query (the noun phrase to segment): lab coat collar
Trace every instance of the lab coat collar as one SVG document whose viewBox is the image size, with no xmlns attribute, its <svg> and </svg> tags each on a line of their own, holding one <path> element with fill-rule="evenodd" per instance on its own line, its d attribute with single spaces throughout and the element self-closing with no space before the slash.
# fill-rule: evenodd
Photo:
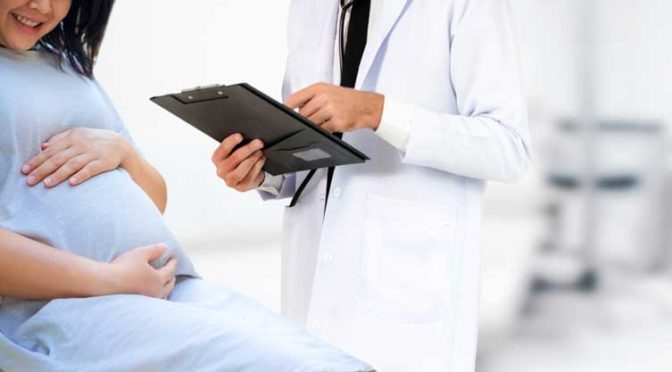
<svg viewBox="0 0 672 372">
<path fill-rule="evenodd" d="M 409 0 L 372 0 L 372 7 L 378 7 L 372 10 L 372 18 L 370 22 L 367 44 L 359 68 L 356 88 L 361 89 L 374 63 L 376 56 L 406 7 Z M 339 10 L 340 6 L 339 1 L 325 2 L 331 5 L 315 7 L 313 16 L 316 24 L 322 26 L 321 31 L 313 35 L 320 39 L 315 45 L 319 47 L 315 52 L 315 61 L 318 63 L 316 81 L 332 82 L 333 74 L 333 61 Z M 311 34 L 302 36 L 310 38 Z"/>
<path fill-rule="evenodd" d="M 316 18 L 321 20 L 317 24 L 322 26 L 322 30 L 319 34 L 318 50 L 315 51 L 318 70 L 317 72 L 318 76 L 317 81 L 327 82 L 331 82 L 333 77 L 333 70 L 334 50 L 333 46 L 336 40 L 338 17 L 340 5 L 338 1 L 332 1 L 331 6 L 321 7 L 321 14 Z"/>
<path fill-rule="evenodd" d="M 378 7 L 375 11 L 373 8 L 371 14 L 375 15 L 370 21 L 369 31 L 367 43 L 359 68 L 356 89 L 361 89 L 369 73 L 377 55 L 380 49 L 405 9 L 409 0 L 372 0 L 372 7 Z"/>
</svg>

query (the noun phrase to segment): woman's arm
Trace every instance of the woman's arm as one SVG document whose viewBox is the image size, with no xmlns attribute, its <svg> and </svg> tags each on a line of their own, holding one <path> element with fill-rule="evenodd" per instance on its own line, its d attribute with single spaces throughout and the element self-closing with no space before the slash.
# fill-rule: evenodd
<svg viewBox="0 0 672 372">
<path fill-rule="evenodd" d="M 122 167 L 129 173 L 132 178 L 152 200 L 159 210 L 164 213 L 167 202 L 167 191 L 165 182 L 159 172 L 148 163 L 123 136 L 113 131 L 80 127 L 67 130 L 54 136 L 42 145 L 42 151 L 23 166 L 21 170 L 27 177 L 27 183 L 32 186 L 36 185 L 42 182 L 48 187 L 54 187 L 67 180 L 73 186 L 78 185 L 99 174 Z"/>
<path fill-rule="evenodd" d="M 161 269 L 154 269 L 148 262 L 161 256 L 167 247 L 161 245 L 139 248 L 120 256 L 111 263 L 98 262 L 63 251 L 54 248 L 0 228 L 0 296 L 5 296 L 35 300 L 62 298 L 98 296 L 116 294 L 138 294 L 162 298 L 167 296 L 174 286 L 176 261 L 172 260 Z"/>
<path fill-rule="evenodd" d="M 135 183 L 139 185 L 143 190 L 152 200 L 162 214 L 165 212 L 167 204 L 167 189 L 165 181 L 159 172 L 147 161 L 138 153 L 132 145 L 122 138 L 122 145 L 125 155 L 120 165 L 123 168 L 129 173 Z"/>
</svg>

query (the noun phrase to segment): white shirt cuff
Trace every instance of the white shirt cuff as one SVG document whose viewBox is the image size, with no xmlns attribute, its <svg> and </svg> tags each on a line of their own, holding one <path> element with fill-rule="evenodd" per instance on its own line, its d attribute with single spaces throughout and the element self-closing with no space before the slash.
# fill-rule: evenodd
<svg viewBox="0 0 672 372">
<path fill-rule="evenodd" d="M 263 191 L 271 194 L 274 196 L 278 196 L 284 182 L 285 178 L 283 175 L 275 176 L 265 172 L 265 177 L 263 182 L 258 188 L 259 191 Z"/>
<path fill-rule="evenodd" d="M 402 152 L 406 152 L 411 134 L 411 125 L 409 112 L 404 105 L 389 98 L 385 97 L 383 112 L 381 122 L 378 128 L 375 132 L 378 136 L 395 147 Z"/>
</svg>

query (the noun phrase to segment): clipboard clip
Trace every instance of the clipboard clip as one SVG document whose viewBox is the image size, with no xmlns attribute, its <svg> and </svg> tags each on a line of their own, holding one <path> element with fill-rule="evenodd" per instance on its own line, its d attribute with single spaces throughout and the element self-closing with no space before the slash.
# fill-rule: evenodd
<svg viewBox="0 0 672 372">
<path fill-rule="evenodd" d="M 219 87 L 225 87 L 225 85 L 217 84 L 209 84 L 211 85 L 198 86 L 191 88 L 187 88 L 182 90 L 181 93 L 185 93 L 197 91 L 202 90 Z"/>
<path fill-rule="evenodd" d="M 229 94 L 222 88 L 226 88 L 226 85 L 214 84 L 215 85 L 200 86 L 183 90 L 180 94 L 179 93 L 172 96 L 184 104 L 187 104 L 224 99 L 229 99 Z"/>
</svg>

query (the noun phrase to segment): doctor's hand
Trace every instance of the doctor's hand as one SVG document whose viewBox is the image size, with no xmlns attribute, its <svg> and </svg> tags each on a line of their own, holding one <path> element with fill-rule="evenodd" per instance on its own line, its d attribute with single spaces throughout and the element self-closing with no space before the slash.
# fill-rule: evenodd
<svg viewBox="0 0 672 372">
<path fill-rule="evenodd" d="M 172 259 L 159 269 L 155 269 L 150 262 L 159 258 L 166 252 L 167 248 L 164 244 L 158 244 L 149 246 L 137 248 L 127 252 L 114 259 L 108 266 L 110 270 L 108 277 L 112 280 L 112 288 L 111 292 L 114 294 L 134 294 L 157 298 L 167 298 L 174 288 L 176 280 L 175 273 L 177 265 L 177 259 Z"/>
<path fill-rule="evenodd" d="M 67 180 L 73 186 L 78 185 L 97 175 L 117 168 L 134 153 L 131 145 L 121 136 L 113 131 L 88 128 L 73 128 L 57 134 L 41 145 L 41 152 L 22 166 L 21 171 L 27 176 L 26 181 L 30 186 L 34 186 L 43 181 L 45 186 L 50 188 L 58 185 Z"/>
<path fill-rule="evenodd" d="M 263 151 L 264 144 L 259 140 L 255 140 L 233 151 L 235 147 L 242 143 L 244 137 L 239 134 L 234 134 L 226 138 L 215 151 L 212 157 L 212 161 L 217 168 L 217 175 L 230 187 L 238 191 L 243 192 L 249 191 L 257 188 L 264 182 L 265 174 L 262 170 L 266 160 Z"/>
<path fill-rule="evenodd" d="M 285 104 L 292 109 L 299 109 L 299 113 L 324 129 L 331 132 L 349 132 L 365 128 L 376 130 L 380 124 L 382 117 L 384 102 L 384 96 L 378 93 L 361 91 L 324 83 L 318 83 L 295 93 L 288 98 Z"/>
</svg>

